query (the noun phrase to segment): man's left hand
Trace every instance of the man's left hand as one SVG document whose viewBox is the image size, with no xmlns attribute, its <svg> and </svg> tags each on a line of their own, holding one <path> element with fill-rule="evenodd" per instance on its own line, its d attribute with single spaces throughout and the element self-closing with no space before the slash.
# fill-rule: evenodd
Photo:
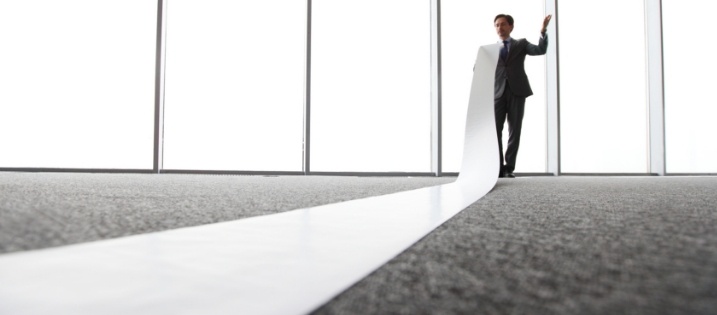
<svg viewBox="0 0 717 315">
<path fill-rule="evenodd" d="M 552 17 L 552 15 L 547 15 L 544 20 L 543 23 L 541 31 L 541 33 L 545 33 L 547 30 L 547 26 L 548 26 L 550 21 Z"/>
</svg>

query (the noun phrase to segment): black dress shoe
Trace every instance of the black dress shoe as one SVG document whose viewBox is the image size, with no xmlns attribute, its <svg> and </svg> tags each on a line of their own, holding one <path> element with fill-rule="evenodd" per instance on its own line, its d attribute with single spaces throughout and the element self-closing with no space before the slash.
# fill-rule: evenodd
<svg viewBox="0 0 717 315">
<path fill-rule="evenodd" d="M 504 176 L 504 177 L 509 178 L 515 178 L 515 177 L 514 173 L 510 172 L 506 172 Z"/>
</svg>

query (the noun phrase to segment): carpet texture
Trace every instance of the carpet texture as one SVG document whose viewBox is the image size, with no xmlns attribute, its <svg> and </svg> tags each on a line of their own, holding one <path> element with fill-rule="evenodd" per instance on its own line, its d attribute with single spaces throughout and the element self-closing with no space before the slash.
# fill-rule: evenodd
<svg viewBox="0 0 717 315">
<path fill-rule="evenodd" d="M 0 254 L 4 253 L 44 248 L 172 229 L 227 221 L 391 193 L 452 182 L 456 177 L 439 178 L 431 177 L 408 178 L 404 177 L 273 176 L 193 175 L 165 174 L 92 174 L 60 173 L 24 173 L 0 172 Z"/>
<path fill-rule="evenodd" d="M 501 179 L 490 193 L 442 225 L 413 246 L 314 312 L 318 315 L 331 314 L 715 314 L 717 309 L 717 177 L 539 177 L 533 178 Z M 277 177 L 182 175 L 0 173 L 0 252 L 20 251 L 229 220 L 447 183 L 456 178 L 388 178 L 289 176 Z"/>
<path fill-rule="evenodd" d="M 492 192 L 450 220 L 393 260 L 315 312 L 322 314 L 717 314 L 717 178 L 640 178 L 560 177 L 556 178 L 533 178 L 501 179 Z"/>
</svg>

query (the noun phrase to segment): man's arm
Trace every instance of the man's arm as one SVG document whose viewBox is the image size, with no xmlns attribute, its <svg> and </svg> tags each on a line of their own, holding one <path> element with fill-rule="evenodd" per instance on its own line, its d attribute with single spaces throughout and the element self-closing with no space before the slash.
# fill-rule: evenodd
<svg viewBox="0 0 717 315">
<path fill-rule="evenodd" d="M 527 42 L 526 51 L 528 55 L 544 55 L 547 51 L 548 44 L 547 31 L 547 27 L 553 15 L 549 15 L 544 18 L 543 24 L 541 30 L 541 37 L 537 46 Z"/>
<path fill-rule="evenodd" d="M 548 43 L 548 39 L 547 34 L 542 34 L 538 45 L 535 45 L 529 42 L 528 42 L 526 46 L 526 50 L 527 54 L 532 56 L 539 55 L 544 55 L 547 51 Z"/>
</svg>

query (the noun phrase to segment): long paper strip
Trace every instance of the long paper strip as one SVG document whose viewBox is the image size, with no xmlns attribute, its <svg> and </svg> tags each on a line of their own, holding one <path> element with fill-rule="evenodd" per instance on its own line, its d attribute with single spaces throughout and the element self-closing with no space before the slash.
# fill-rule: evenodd
<svg viewBox="0 0 717 315">
<path fill-rule="evenodd" d="M 493 110 L 493 78 L 499 50 L 498 45 L 482 46 L 478 52 L 468 108 L 463 159 L 460 176 L 453 183 L 387 195 L 216 224 L 167 231 L 83 244 L 0 256 L 0 314 L 123 314 L 302 314 L 312 311 L 390 260 L 447 220 L 489 192 L 495 184 L 498 170 L 498 151 Z"/>
</svg>

